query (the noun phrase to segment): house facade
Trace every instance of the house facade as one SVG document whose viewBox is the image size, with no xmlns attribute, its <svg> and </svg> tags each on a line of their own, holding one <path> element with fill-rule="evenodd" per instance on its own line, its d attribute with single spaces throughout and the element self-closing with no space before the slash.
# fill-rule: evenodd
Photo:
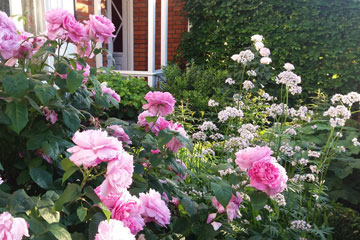
<svg viewBox="0 0 360 240">
<path fill-rule="evenodd" d="M 123 75 L 129 75 L 147 77 L 150 85 L 154 85 L 156 81 L 156 77 L 161 75 L 161 67 L 166 65 L 168 61 L 172 61 L 177 53 L 177 49 L 182 37 L 183 33 L 188 30 L 188 20 L 183 10 L 185 0 L 2 0 L 0 6 L 0 10 L 4 11 L 13 16 L 27 16 L 27 21 L 25 25 L 22 21 L 17 22 L 18 28 L 29 32 L 36 33 L 44 32 L 46 28 L 44 16 L 46 11 L 55 8 L 62 8 L 74 13 L 75 17 L 80 21 L 88 19 L 91 14 L 101 14 L 106 16 L 112 20 L 116 28 L 115 37 L 110 40 L 108 44 L 101 46 L 108 49 L 108 54 L 103 56 L 97 56 L 96 60 L 92 64 L 98 67 L 104 66 L 113 67 Z"/>
</svg>

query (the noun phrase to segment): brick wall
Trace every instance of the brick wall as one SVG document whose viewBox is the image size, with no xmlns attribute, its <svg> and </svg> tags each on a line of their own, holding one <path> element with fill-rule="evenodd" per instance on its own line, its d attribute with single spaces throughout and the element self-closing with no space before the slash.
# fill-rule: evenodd
<svg viewBox="0 0 360 240">
<path fill-rule="evenodd" d="M 134 70 L 147 70 L 147 33 L 148 35 L 147 26 L 148 22 L 147 15 L 148 7 L 147 0 L 136 0 L 134 3 Z M 182 37 L 182 34 L 188 29 L 188 22 L 186 16 L 183 11 L 183 7 L 185 3 L 184 0 L 169 0 L 168 4 L 168 61 L 172 61 L 177 53 L 177 49 Z M 156 52 L 156 69 L 160 69 L 161 39 L 161 0 L 158 0 L 156 7 L 156 40 L 155 44 Z"/>
</svg>

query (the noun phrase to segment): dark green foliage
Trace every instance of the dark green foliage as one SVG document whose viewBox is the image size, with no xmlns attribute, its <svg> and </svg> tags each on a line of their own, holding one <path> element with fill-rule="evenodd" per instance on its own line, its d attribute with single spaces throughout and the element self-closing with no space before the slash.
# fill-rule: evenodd
<svg viewBox="0 0 360 240">
<path fill-rule="evenodd" d="M 360 213 L 349 208 L 344 207 L 340 204 L 334 204 L 334 205 L 329 214 L 329 224 L 334 227 L 333 234 L 333 240 L 352 239 L 360 239 L 360 232 L 359 228 L 360 224 Z"/>
<path fill-rule="evenodd" d="M 181 55 L 188 61 L 192 60 L 197 64 L 209 67 L 218 66 L 226 67 L 230 61 L 230 56 L 250 45 L 250 37 L 255 34 L 262 34 L 265 38 L 265 45 L 273 51 L 270 56 L 273 60 L 271 66 L 280 69 L 286 61 L 295 64 L 297 74 L 302 76 L 304 92 L 309 93 L 321 88 L 331 95 L 335 92 L 349 92 L 360 87 L 359 73 L 360 45 L 360 29 L 358 25 L 360 18 L 360 2 L 353 0 L 270 0 L 258 1 L 236 0 L 188 0 L 185 8 L 191 23 L 191 31 L 186 34 L 181 45 Z"/>
<path fill-rule="evenodd" d="M 177 65 L 169 65 L 163 70 L 166 77 L 166 84 L 162 84 L 162 90 L 165 91 L 171 92 L 177 100 L 183 100 L 187 102 L 191 102 L 191 109 L 197 111 L 204 111 L 208 110 L 208 103 L 209 99 L 213 99 L 219 102 L 222 102 L 229 96 L 220 90 L 225 84 L 225 80 L 227 77 L 227 71 L 223 70 L 219 70 L 212 68 L 207 69 L 192 64 L 183 72 Z"/>
<path fill-rule="evenodd" d="M 117 117 L 132 119 L 136 117 L 143 104 L 146 102 L 144 98 L 145 94 L 150 91 L 150 88 L 145 80 L 141 78 L 130 77 L 128 78 L 123 77 L 118 73 L 112 72 L 109 74 L 101 74 L 97 76 L 98 80 L 101 82 L 106 82 L 108 86 L 117 92 L 121 96 L 119 116 Z"/>
</svg>

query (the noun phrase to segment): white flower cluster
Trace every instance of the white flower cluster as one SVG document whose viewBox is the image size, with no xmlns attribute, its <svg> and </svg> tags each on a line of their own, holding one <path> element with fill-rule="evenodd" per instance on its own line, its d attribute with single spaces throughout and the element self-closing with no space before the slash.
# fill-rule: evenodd
<svg viewBox="0 0 360 240">
<path fill-rule="evenodd" d="M 211 155 L 215 156 L 215 153 L 212 149 L 208 148 L 209 149 L 205 149 L 202 151 L 202 155 Z"/>
<path fill-rule="evenodd" d="M 218 118 L 220 122 L 224 122 L 230 118 L 241 117 L 243 117 L 243 113 L 242 111 L 237 109 L 233 107 L 226 107 L 225 110 L 220 111 L 218 114 Z"/>
<path fill-rule="evenodd" d="M 242 103 L 244 102 L 240 100 L 241 98 L 242 97 L 238 94 L 234 94 L 233 96 L 233 100 L 239 108 L 241 108 L 246 104 Z"/>
<path fill-rule="evenodd" d="M 360 102 L 360 94 L 356 92 L 351 92 L 346 95 L 336 94 L 331 98 L 332 103 L 335 104 L 337 102 L 341 102 L 346 105 L 351 106 L 355 103 L 358 102 Z"/>
<path fill-rule="evenodd" d="M 238 132 L 243 140 L 249 141 L 253 141 L 256 136 L 257 138 L 257 136 L 256 132 L 259 126 L 255 126 L 251 124 L 243 124 L 238 130 Z"/>
<path fill-rule="evenodd" d="M 211 121 L 207 121 L 203 122 L 203 124 L 199 126 L 200 130 L 204 132 L 208 130 L 213 131 L 217 131 L 218 129 L 215 124 Z"/>
<path fill-rule="evenodd" d="M 0 185 L 4 182 L 2 178 L 0 176 Z"/>
<path fill-rule="evenodd" d="M 253 89 L 255 87 L 253 83 L 251 81 L 247 80 L 243 82 L 243 88 L 248 91 L 249 89 Z"/>
<path fill-rule="evenodd" d="M 246 51 L 242 51 L 238 54 L 234 54 L 231 58 L 233 60 L 244 65 L 249 62 L 251 62 L 254 58 L 255 57 L 253 53 L 252 54 L 251 50 L 244 50 Z"/>
<path fill-rule="evenodd" d="M 304 121 L 310 122 L 311 120 L 311 116 L 314 114 L 312 110 L 309 110 L 306 106 L 302 106 L 297 110 L 293 108 L 289 108 L 287 105 L 282 103 L 278 104 L 274 103 L 266 110 L 267 113 L 270 117 L 275 118 L 278 116 L 286 114 L 287 115 L 291 117 L 295 120 L 299 118 Z"/>
<path fill-rule="evenodd" d="M 214 100 L 210 99 L 208 102 L 208 106 L 211 107 L 219 106 L 219 103 Z"/>
<path fill-rule="evenodd" d="M 248 70 L 247 73 L 248 76 L 251 76 L 256 77 L 257 75 L 257 73 L 253 70 Z"/>
<path fill-rule="evenodd" d="M 353 138 L 352 141 L 354 146 L 357 147 L 355 146 L 360 146 L 360 143 L 357 138 Z"/>
<path fill-rule="evenodd" d="M 318 174 L 320 171 L 320 169 L 319 171 L 316 165 L 310 165 L 309 167 L 312 173 L 314 174 Z"/>
<path fill-rule="evenodd" d="M 192 137 L 194 140 L 198 140 L 205 141 L 207 136 L 206 135 L 204 132 L 200 131 L 195 133 L 192 135 Z"/>
<path fill-rule="evenodd" d="M 340 153 L 345 152 L 346 152 L 346 150 L 344 146 L 337 146 L 337 149 Z"/>
<path fill-rule="evenodd" d="M 311 225 L 309 224 L 305 222 L 307 221 L 301 220 L 296 220 L 291 222 L 291 227 L 289 228 L 293 229 L 297 229 L 307 231 L 311 229 Z"/>
<path fill-rule="evenodd" d="M 308 151 L 308 157 L 320 158 L 318 157 L 320 157 L 321 153 L 315 151 L 309 150 Z"/>
<path fill-rule="evenodd" d="M 257 35 L 253 35 L 251 38 L 251 41 L 256 42 L 254 43 L 258 42 L 262 42 L 263 40 L 263 36 L 261 35 L 255 34 Z"/>
<path fill-rule="evenodd" d="M 247 140 L 240 137 L 233 137 L 227 140 L 226 139 L 225 146 L 225 150 L 229 152 L 234 152 L 238 150 L 245 149 L 243 148 L 249 147 L 249 142 Z"/>
<path fill-rule="evenodd" d="M 279 206 L 286 206 L 286 201 L 284 196 L 280 193 L 277 194 L 273 196 L 270 196 L 271 199 L 276 201 Z"/>
<path fill-rule="evenodd" d="M 287 128 L 284 132 L 284 134 L 292 136 L 297 135 L 297 133 L 295 129 L 291 127 Z"/>
<path fill-rule="evenodd" d="M 289 86 L 289 90 L 292 95 L 299 94 L 302 92 L 302 88 L 299 86 L 297 85 L 301 83 L 301 77 L 290 71 L 284 71 L 280 73 L 275 80 L 277 84 L 285 84 L 288 88 Z"/>
<path fill-rule="evenodd" d="M 225 169 L 227 170 L 220 170 L 218 171 L 220 175 L 221 176 L 225 176 L 231 174 L 236 173 L 236 171 L 230 168 Z"/>
<path fill-rule="evenodd" d="M 317 125 L 314 125 L 310 127 L 314 130 L 317 129 Z"/>
<path fill-rule="evenodd" d="M 330 124 L 332 127 L 343 126 L 345 125 L 346 120 L 350 119 L 351 115 L 351 113 L 346 107 L 342 105 L 339 105 L 335 107 L 331 106 L 330 107 L 327 111 L 323 113 L 323 116 L 329 116 L 330 118 Z"/>
<path fill-rule="evenodd" d="M 225 83 L 230 84 L 228 85 L 232 85 L 235 84 L 235 80 L 234 80 L 231 78 L 227 78 L 225 81 Z"/>
<path fill-rule="evenodd" d="M 277 98 L 269 95 L 269 94 L 265 92 L 260 96 L 263 98 L 267 101 L 277 100 Z"/>
<path fill-rule="evenodd" d="M 298 164 L 303 166 L 307 166 L 308 162 L 308 160 L 304 158 L 300 158 L 302 159 L 295 160 L 290 164 L 293 166 L 295 166 L 298 162 Z"/>
<path fill-rule="evenodd" d="M 270 213 L 274 211 L 273 210 L 269 205 L 265 205 L 264 208 L 265 209 Z"/>
<path fill-rule="evenodd" d="M 319 179 L 313 174 L 307 174 L 303 175 L 295 174 L 294 177 L 289 180 L 290 181 L 296 183 L 300 181 L 314 182 Z"/>
<path fill-rule="evenodd" d="M 247 194 L 243 192 L 239 192 L 239 194 L 244 201 L 250 201 L 251 200 L 248 194 Z"/>
<path fill-rule="evenodd" d="M 216 141 L 217 140 L 223 140 L 224 138 L 224 136 L 223 135 L 219 133 L 214 133 L 216 134 L 213 134 L 209 136 L 211 139 Z"/>
<path fill-rule="evenodd" d="M 293 150 L 292 146 L 289 145 L 289 143 L 285 143 L 285 144 L 281 146 L 279 150 L 285 155 L 289 157 L 293 156 L 296 153 Z"/>
<path fill-rule="evenodd" d="M 262 218 L 259 214 L 256 218 L 257 221 L 261 221 L 262 219 Z"/>
</svg>

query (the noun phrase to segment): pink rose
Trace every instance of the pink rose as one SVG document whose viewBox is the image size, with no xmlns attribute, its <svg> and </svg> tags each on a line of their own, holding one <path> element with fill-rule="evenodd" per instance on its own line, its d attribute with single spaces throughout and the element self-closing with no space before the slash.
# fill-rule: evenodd
<svg viewBox="0 0 360 240">
<path fill-rule="evenodd" d="M 151 128 L 151 131 L 158 135 L 160 131 L 168 128 L 170 123 L 170 122 L 165 119 L 162 116 L 158 117 L 154 126 L 154 122 L 147 122 L 146 117 L 153 117 L 155 116 L 151 113 L 147 111 L 143 111 L 138 117 L 138 124 L 143 127 L 144 127 L 146 131 L 149 131 Z"/>
<path fill-rule="evenodd" d="M 29 237 L 28 226 L 27 222 L 22 218 L 16 218 L 12 217 L 10 213 L 6 212 L 3 212 L 0 216 L 0 239 L 7 240 L 21 240 L 24 236 Z"/>
<path fill-rule="evenodd" d="M 4 59 L 8 59 L 14 56 L 14 51 L 15 53 L 18 49 L 19 47 L 18 34 L 17 36 L 16 32 L 13 32 L 6 28 L 1 28 L 0 26 L 0 53 Z"/>
<path fill-rule="evenodd" d="M 148 193 L 144 194 L 145 193 L 140 193 L 140 200 L 144 209 L 144 211 L 142 215 L 144 217 L 145 221 L 146 222 L 150 222 L 152 221 L 164 227 L 165 227 L 166 224 L 170 224 L 170 215 L 171 217 L 170 211 L 167 206 L 165 202 L 161 199 L 161 197 L 160 193 L 152 189 L 150 189 Z"/>
<path fill-rule="evenodd" d="M 175 103 L 176 102 L 173 96 L 168 92 L 162 92 L 157 91 L 153 92 L 148 92 L 145 96 L 144 98 L 146 99 L 148 103 L 142 106 L 144 110 L 148 110 L 151 114 L 165 116 L 173 112 Z"/>
<path fill-rule="evenodd" d="M 104 196 L 112 192 L 115 193 L 121 193 L 124 188 L 128 188 L 132 182 L 132 177 L 134 169 L 133 162 L 133 156 L 127 153 L 128 152 L 123 152 L 116 161 L 114 160 L 108 163 L 106 175 L 105 179 L 101 185 L 101 194 Z"/>
<path fill-rule="evenodd" d="M 52 123 L 50 124 L 55 124 L 58 119 L 58 116 L 54 110 L 50 110 L 46 107 L 43 107 L 42 109 L 47 121 L 49 121 Z"/>
<path fill-rule="evenodd" d="M 88 36 L 91 40 L 98 41 L 101 43 L 103 42 L 107 43 L 109 38 L 111 37 L 115 37 L 115 35 L 113 35 L 114 30 L 115 32 L 115 27 L 113 23 L 107 18 L 101 15 L 97 16 L 91 15 L 89 17 L 89 21 L 86 21 L 86 31 Z"/>
<path fill-rule="evenodd" d="M 179 141 L 176 137 L 173 137 L 166 145 L 166 146 L 169 150 L 175 152 L 173 153 L 177 153 L 179 149 L 184 147 L 184 144 Z M 176 123 L 174 125 L 171 121 L 168 128 L 168 129 L 176 132 L 180 133 L 183 137 L 188 138 L 187 134 L 186 134 L 185 130 L 181 125 Z"/>
<path fill-rule="evenodd" d="M 283 191 L 286 187 L 286 183 L 288 179 L 285 169 L 281 165 L 276 162 L 274 158 L 270 160 L 265 159 L 253 163 L 252 167 L 248 170 L 248 174 L 250 178 L 250 185 L 261 191 L 265 192 L 267 195 L 272 196 Z"/>
<path fill-rule="evenodd" d="M 8 14 L 4 13 L 6 12 L 0 11 L 0 29 L 2 28 L 7 29 L 12 32 L 16 33 L 17 29 L 15 24 L 11 18 L 6 15 Z"/>
<path fill-rule="evenodd" d="M 63 21 L 63 28 L 68 32 L 68 36 L 72 42 L 76 43 L 81 41 L 84 39 L 85 35 L 85 30 L 84 25 L 77 21 L 73 15 L 66 15 Z"/>
<path fill-rule="evenodd" d="M 132 233 L 136 235 L 139 231 L 143 230 L 143 229 L 145 225 L 144 219 L 140 216 L 143 212 L 143 208 L 142 208 L 140 200 L 136 197 L 135 196 L 131 196 L 129 192 L 128 191 L 124 191 L 117 200 L 112 210 L 112 218 L 122 221 L 124 224 L 124 226 L 129 227 Z"/>
<path fill-rule="evenodd" d="M 98 232 L 95 237 L 95 240 L 124 240 L 122 239 L 131 240 L 135 240 L 135 236 L 133 235 L 128 227 L 124 226 L 124 223 L 118 220 L 112 219 L 108 220 L 110 221 L 105 220 L 101 222 L 100 223 L 98 227 Z"/>
<path fill-rule="evenodd" d="M 220 213 L 220 214 L 224 212 L 225 212 L 225 208 L 218 202 L 215 196 L 212 198 L 212 203 L 215 208 L 217 209 L 218 213 Z"/>
<path fill-rule="evenodd" d="M 73 153 L 69 159 L 75 163 L 75 165 L 79 166 L 83 165 L 85 168 L 92 167 L 97 165 L 101 162 L 105 162 L 114 160 L 118 158 L 123 152 L 122 144 L 116 138 L 107 136 L 107 133 L 100 130 L 87 130 L 82 132 L 77 131 L 74 135 L 72 139 L 76 146 L 71 148 L 67 149 L 68 152 Z"/>
<path fill-rule="evenodd" d="M 154 150 L 150 150 L 151 153 L 155 154 L 159 154 L 161 151 L 158 149 Z"/>
<path fill-rule="evenodd" d="M 94 189 L 94 191 L 104 205 L 109 208 L 110 212 L 113 209 L 118 198 L 121 196 L 122 192 L 121 193 L 117 193 L 111 192 L 105 195 L 100 194 L 103 192 L 100 185 Z"/>
<path fill-rule="evenodd" d="M 226 209 L 217 201 L 216 197 L 213 197 L 212 202 L 213 206 L 217 209 L 218 213 L 222 213 L 226 211 L 228 219 L 228 223 L 229 222 L 238 217 L 239 217 L 239 215 L 238 210 L 242 201 L 242 199 L 240 195 L 241 194 L 237 192 L 235 197 L 233 194 L 232 196 L 226 208 Z"/>
<path fill-rule="evenodd" d="M 120 102 L 121 99 L 119 95 L 112 89 L 104 85 L 101 85 L 102 93 L 102 95 L 106 94 L 106 93 L 110 95 L 118 102 Z"/>
<path fill-rule="evenodd" d="M 68 31 L 64 29 L 63 25 L 64 21 L 67 16 L 72 16 L 71 13 L 66 10 L 62 9 L 53 9 L 46 12 L 45 18 L 48 23 L 47 28 L 48 32 L 47 34 L 50 40 L 60 39 L 63 40 L 67 40 L 68 36 Z"/>
<path fill-rule="evenodd" d="M 264 159 L 270 159 L 271 157 L 272 152 L 270 148 L 266 146 L 264 147 L 260 147 L 258 146 L 254 148 L 249 147 L 245 149 L 241 150 L 236 153 L 235 152 L 236 157 L 235 162 L 242 171 L 244 171 L 250 167 L 255 162 Z"/>
<path fill-rule="evenodd" d="M 129 136 L 125 133 L 124 129 L 119 125 L 110 125 L 112 126 L 108 126 L 107 129 L 110 129 L 111 133 L 110 134 L 114 137 L 115 137 L 120 141 L 125 143 L 130 144 L 132 143 Z"/>
</svg>

